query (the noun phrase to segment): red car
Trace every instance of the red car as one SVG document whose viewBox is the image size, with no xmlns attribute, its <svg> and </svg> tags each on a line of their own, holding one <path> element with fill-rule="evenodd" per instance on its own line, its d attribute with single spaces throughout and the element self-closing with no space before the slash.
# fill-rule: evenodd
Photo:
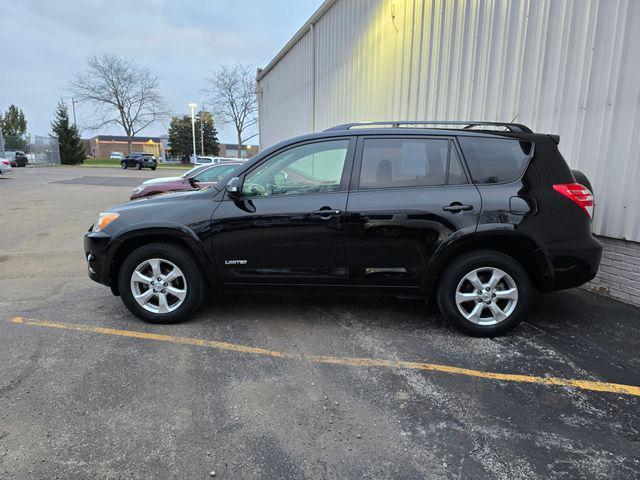
<svg viewBox="0 0 640 480">
<path fill-rule="evenodd" d="M 214 185 L 226 177 L 244 162 L 234 162 L 230 161 L 212 165 L 208 165 L 195 168 L 178 177 L 168 177 L 152 179 L 145 181 L 133 191 L 130 199 L 132 200 L 168 192 L 193 190 L 202 187 Z"/>
</svg>

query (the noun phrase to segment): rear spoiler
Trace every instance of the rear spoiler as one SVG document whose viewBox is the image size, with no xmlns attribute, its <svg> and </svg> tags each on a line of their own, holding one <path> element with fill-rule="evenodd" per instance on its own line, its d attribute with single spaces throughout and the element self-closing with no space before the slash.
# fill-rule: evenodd
<svg viewBox="0 0 640 480">
<path fill-rule="evenodd" d="M 559 145 L 560 140 L 560 136 L 558 135 L 552 134 L 548 134 L 548 137 L 557 145 Z"/>
</svg>

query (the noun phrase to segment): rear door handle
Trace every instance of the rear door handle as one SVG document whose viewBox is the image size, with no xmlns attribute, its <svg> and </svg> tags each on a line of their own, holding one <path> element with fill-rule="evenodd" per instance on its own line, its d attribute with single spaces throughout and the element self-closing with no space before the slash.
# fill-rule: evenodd
<svg viewBox="0 0 640 480">
<path fill-rule="evenodd" d="M 449 212 L 454 213 L 458 213 L 462 211 L 469 211 L 473 209 L 473 205 L 464 205 L 459 202 L 453 202 L 449 205 L 443 207 L 443 210 Z"/>
<path fill-rule="evenodd" d="M 312 215 L 321 217 L 323 219 L 329 219 L 330 217 L 339 215 L 343 212 L 342 211 L 338 209 L 319 209 L 321 210 L 316 210 L 311 213 L 314 214 Z"/>
</svg>

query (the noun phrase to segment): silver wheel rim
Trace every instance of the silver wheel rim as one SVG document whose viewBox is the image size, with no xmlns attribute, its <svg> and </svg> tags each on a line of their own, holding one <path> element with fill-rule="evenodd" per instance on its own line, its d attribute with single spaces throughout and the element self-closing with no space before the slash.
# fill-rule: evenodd
<svg viewBox="0 0 640 480">
<path fill-rule="evenodd" d="M 165 259 L 153 258 L 144 261 L 135 268 L 131 276 L 130 285 L 132 294 L 136 302 L 144 309 L 155 314 L 166 314 L 174 311 L 182 305 L 186 297 L 187 291 L 187 282 L 184 274 L 175 264 Z"/>
<path fill-rule="evenodd" d="M 456 287 L 455 300 L 458 310 L 466 320 L 479 325 L 494 325 L 505 321 L 515 310 L 518 300 L 518 291 L 516 283 L 511 276 L 501 269 L 494 267 L 484 267 L 473 270 L 465 275 Z"/>
</svg>

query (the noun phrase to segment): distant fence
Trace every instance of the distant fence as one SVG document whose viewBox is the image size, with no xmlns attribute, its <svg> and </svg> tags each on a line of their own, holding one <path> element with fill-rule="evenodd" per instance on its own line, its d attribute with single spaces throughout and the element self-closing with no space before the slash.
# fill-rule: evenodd
<svg viewBox="0 0 640 480">
<path fill-rule="evenodd" d="M 53 165 L 60 165 L 60 157 L 59 146 L 57 137 L 49 136 L 32 135 L 20 136 L 0 136 L 0 155 L 4 156 L 7 151 L 20 151 L 25 153 L 30 164 Z"/>
</svg>

